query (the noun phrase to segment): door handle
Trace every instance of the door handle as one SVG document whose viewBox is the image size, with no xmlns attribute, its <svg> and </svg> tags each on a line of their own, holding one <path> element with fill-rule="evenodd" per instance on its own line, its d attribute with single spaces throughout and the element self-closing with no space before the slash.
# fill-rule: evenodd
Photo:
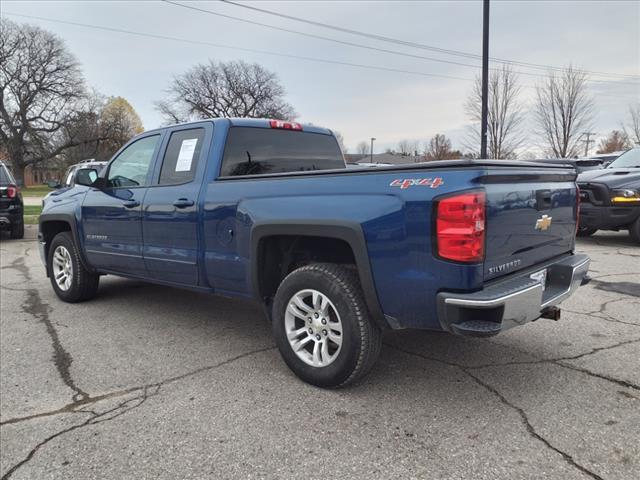
<svg viewBox="0 0 640 480">
<path fill-rule="evenodd" d="M 140 205 L 140 202 L 136 200 L 130 200 L 123 202 L 123 206 L 126 208 L 134 208 Z"/>
<path fill-rule="evenodd" d="M 186 208 L 194 205 L 194 201 L 185 198 L 181 198 L 173 202 L 173 205 L 177 208 Z"/>
</svg>

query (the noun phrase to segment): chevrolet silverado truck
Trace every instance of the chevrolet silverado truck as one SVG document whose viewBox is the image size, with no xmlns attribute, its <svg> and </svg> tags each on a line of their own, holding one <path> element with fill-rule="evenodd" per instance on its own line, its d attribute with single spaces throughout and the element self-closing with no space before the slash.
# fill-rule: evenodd
<svg viewBox="0 0 640 480">
<path fill-rule="evenodd" d="M 321 387 L 340 387 L 359 379 L 372 368 L 381 348 L 381 335 L 386 329 L 436 329 L 458 335 L 486 337 L 542 317 L 559 319 L 558 304 L 576 291 L 588 271 L 589 257 L 574 253 L 578 209 L 575 171 L 569 166 L 505 161 L 453 160 L 406 165 L 347 169 L 338 142 L 330 130 L 291 122 L 257 119 L 213 119 L 163 128 L 138 135 L 122 148 L 101 172 L 90 169 L 77 177 L 76 186 L 47 200 L 39 222 L 39 248 L 55 294 L 65 302 L 80 302 L 97 294 L 100 276 L 110 274 L 171 286 L 256 300 L 264 309 L 283 360 L 302 380 Z"/>
<path fill-rule="evenodd" d="M 580 211 L 578 236 L 590 236 L 598 230 L 628 230 L 631 238 L 635 243 L 640 244 L 640 148 L 633 148 L 620 156 L 605 169 L 590 171 L 581 173 L 577 179 L 580 195 Z"/>
</svg>

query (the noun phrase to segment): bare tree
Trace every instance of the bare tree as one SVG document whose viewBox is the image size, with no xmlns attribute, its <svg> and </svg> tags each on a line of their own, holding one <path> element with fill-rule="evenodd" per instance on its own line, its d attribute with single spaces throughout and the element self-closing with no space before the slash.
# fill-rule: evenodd
<svg viewBox="0 0 640 480">
<path fill-rule="evenodd" d="M 1 94 L 0 109 L 0 147 L 6 150 L 18 181 L 22 183 L 24 179 L 24 171 L 27 166 L 51 160 L 80 141 L 73 136 L 74 121 L 85 111 L 85 94 L 84 81 L 77 61 L 67 50 L 62 40 L 51 33 L 35 26 L 16 23 L 0 18 L 0 90 Z"/>
<path fill-rule="evenodd" d="M 369 153 L 369 145 L 366 141 L 362 141 L 357 145 L 356 150 L 358 154 L 365 155 Z"/>
<path fill-rule="evenodd" d="M 284 100 L 285 91 L 276 74 L 255 63 L 251 64 L 241 61 L 219 62 L 210 61 L 206 64 L 198 64 L 183 74 L 175 76 L 167 91 L 168 98 L 156 103 L 156 107 L 163 115 L 168 124 L 194 119 L 225 117 L 271 118 L 287 120 L 294 119 L 296 115 L 293 107 Z"/>
<path fill-rule="evenodd" d="M 63 154 L 64 163 L 69 164 L 76 163 L 84 159 L 91 158 L 102 160 L 108 160 L 122 146 L 134 136 L 143 131 L 143 126 L 140 118 L 128 101 L 122 97 L 111 97 L 107 99 L 97 93 L 93 93 L 88 99 L 86 111 L 79 114 L 65 131 L 65 136 L 75 139 L 78 145 L 68 149 Z"/>
<path fill-rule="evenodd" d="M 630 141 L 626 133 L 622 131 L 617 130 L 613 130 L 607 137 L 600 140 L 599 147 L 596 153 L 600 154 L 609 153 L 625 150 L 632 146 Z"/>
<path fill-rule="evenodd" d="M 450 140 L 443 134 L 436 134 L 425 146 L 425 160 L 440 160 L 461 158 L 463 156 L 461 152 L 452 150 L 452 145 Z"/>
<path fill-rule="evenodd" d="M 578 156 L 581 150 L 580 141 L 583 133 L 592 130 L 594 104 L 592 99 L 587 92 L 587 77 L 585 73 L 570 66 L 562 72 L 558 74 L 551 72 L 543 83 L 537 86 L 537 93 L 536 116 L 540 135 L 547 154 L 559 158 L 570 158 Z"/>
<path fill-rule="evenodd" d="M 631 143 L 640 146 L 640 103 L 629 106 L 630 125 L 623 127 L 623 130 L 629 139 Z"/>
<path fill-rule="evenodd" d="M 515 158 L 517 149 L 524 145 L 524 136 L 522 130 L 524 115 L 523 108 L 518 98 L 521 92 L 518 76 L 509 65 L 504 65 L 501 70 L 494 70 L 490 73 L 488 87 L 488 125 L 487 136 L 488 156 L 492 159 L 498 159 Z M 482 84 L 480 76 L 477 75 L 474 86 L 465 103 L 465 110 L 468 116 L 474 123 L 465 141 L 465 147 L 478 153 L 481 138 L 480 131 L 482 96 Z"/>
<path fill-rule="evenodd" d="M 398 144 L 398 150 L 401 155 L 405 156 L 416 155 L 419 148 L 419 143 L 416 141 L 408 140 L 404 139 L 406 140 L 401 140 Z"/>
</svg>

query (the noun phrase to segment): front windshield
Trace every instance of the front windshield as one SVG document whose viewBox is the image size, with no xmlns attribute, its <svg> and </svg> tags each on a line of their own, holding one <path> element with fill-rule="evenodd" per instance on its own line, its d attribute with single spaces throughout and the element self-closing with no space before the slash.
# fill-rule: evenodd
<svg viewBox="0 0 640 480">
<path fill-rule="evenodd" d="M 634 148 L 629 150 L 623 154 L 610 164 L 607 168 L 640 168 L 640 148 Z"/>
</svg>

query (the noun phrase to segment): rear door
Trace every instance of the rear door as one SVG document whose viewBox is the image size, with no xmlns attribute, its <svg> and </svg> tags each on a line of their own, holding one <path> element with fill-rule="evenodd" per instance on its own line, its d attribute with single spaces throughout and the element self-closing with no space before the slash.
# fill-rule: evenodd
<svg viewBox="0 0 640 480">
<path fill-rule="evenodd" d="M 577 204 L 577 190 L 575 184 L 575 173 L 571 170 L 552 168 L 539 169 L 533 168 L 518 170 L 497 167 L 490 169 L 483 180 L 486 186 L 487 204 L 485 273 L 485 280 L 494 278 L 520 270 L 573 250 L 575 239 Z"/>
<path fill-rule="evenodd" d="M 199 245 L 200 239 L 198 225 L 198 201 L 208 150 L 205 146 L 210 145 L 213 128 L 211 122 L 195 127 L 191 125 L 175 129 L 168 133 L 165 142 L 166 146 L 156 168 L 153 185 L 149 188 L 144 201 L 142 220 L 145 264 L 150 277 L 163 281 L 194 286 L 198 285 Z"/>
<path fill-rule="evenodd" d="M 85 197 L 82 207 L 82 225 L 87 259 L 96 268 L 138 276 L 147 276 L 142 253 L 143 244 L 141 219 L 142 205 L 151 179 L 152 167 L 160 145 L 161 134 L 153 134 L 138 139 L 129 145 L 110 163 L 107 173 L 107 189 L 90 188 Z"/>
</svg>

